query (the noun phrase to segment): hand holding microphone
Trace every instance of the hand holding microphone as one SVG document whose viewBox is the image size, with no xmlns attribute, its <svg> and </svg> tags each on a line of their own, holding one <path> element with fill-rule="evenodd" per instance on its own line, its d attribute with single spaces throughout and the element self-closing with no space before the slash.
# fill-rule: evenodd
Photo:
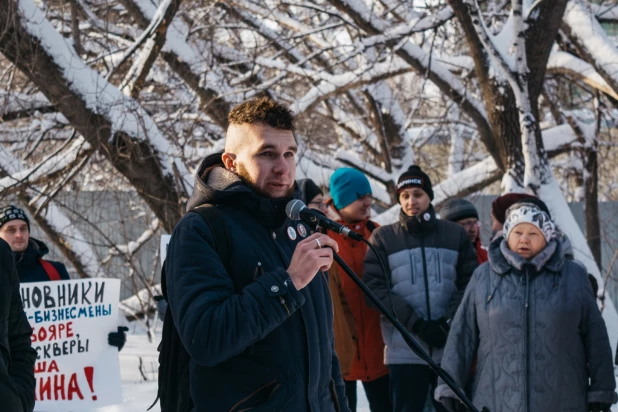
<svg viewBox="0 0 618 412">
<path fill-rule="evenodd" d="M 296 289 L 299 290 L 303 288 L 312 281 L 318 271 L 325 271 L 329 269 L 333 261 L 333 250 L 337 251 L 339 250 L 337 242 L 326 235 L 318 233 L 314 233 L 298 243 L 292 257 L 290 264 L 287 271 Z"/>
<path fill-rule="evenodd" d="M 292 257 L 290 265 L 287 271 L 296 289 L 300 290 L 308 284 L 319 271 L 325 271 L 329 269 L 333 261 L 333 250 L 337 253 L 339 249 L 336 241 L 326 235 L 318 233 L 314 233 L 297 244 L 295 251 Z M 361 235 L 340 224 L 329 219 L 322 213 L 313 209 L 308 208 L 301 200 L 296 199 L 290 201 L 286 206 L 286 213 L 289 218 L 293 220 L 301 220 L 314 227 L 318 225 L 326 229 L 331 230 L 356 240 L 363 240 Z"/>
</svg>

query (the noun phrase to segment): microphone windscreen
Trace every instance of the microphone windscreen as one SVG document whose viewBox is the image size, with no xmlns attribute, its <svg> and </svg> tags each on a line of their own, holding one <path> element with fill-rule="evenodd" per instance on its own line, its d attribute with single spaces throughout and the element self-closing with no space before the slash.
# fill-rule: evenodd
<svg viewBox="0 0 618 412">
<path fill-rule="evenodd" d="M 300 211 L 307 206 L 299 199 L 294 199 L 287 203 L 285 211 L 287 216 L 292 220 L 300 220 Z"/>
</svg>

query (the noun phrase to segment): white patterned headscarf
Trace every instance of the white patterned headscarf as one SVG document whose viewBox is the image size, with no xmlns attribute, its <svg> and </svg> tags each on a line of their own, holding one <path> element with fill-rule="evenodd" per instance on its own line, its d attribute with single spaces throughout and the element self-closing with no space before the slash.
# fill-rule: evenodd
<svg viewBox="0 0 618 412">
<path fill-rule="evenodd" d="M 513 228 L 522 223 L 529 223 L 537 227 L 545 237 L 546 242 L 548 242 L 555 237 L 556 229 L 554 224 L 548 214 L 538 208 L 538 206 L 532 203 L 520 202 L 513 205 L 507 210 L 505 223 L 503 229 L 503 233 L 506 240 L 513 229 Z"/>
</svg>

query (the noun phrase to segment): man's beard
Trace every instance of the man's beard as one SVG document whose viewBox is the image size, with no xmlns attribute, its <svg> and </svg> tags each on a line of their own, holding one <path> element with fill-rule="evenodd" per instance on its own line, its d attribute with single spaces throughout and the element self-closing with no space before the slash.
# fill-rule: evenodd
<svg viewBox="0 0 618 412">
<path fill-rule="evenodd" d="M 28 244 L 24 245 L 26 246 L 20 246 L 13 249 L 13 252 L 17 253 L 21 253 L 25 252 L 28 246 Z"/>
<path fill-rule="evenodd" d="M 236 174 L 243 182 L 247 186 L 257 194 L 263 197 L 274 199 L 292 199 L 294 192 L 294 184 L 289 188 L 287 193 L 283 196 L 275 198 L 269 193 L 265 191 L 257 186 L 252 182 L 248 172 L 242 165 L 238 164 Z"/>
<path fill-rule="evenodd" d="M 477 241 L 480 236 L 480 232 L 476 232 L 472 233 L 473 232 L 468 232 L 468 236 L 470 240 L 473 244 L 474 245 Z"/>
</svg>

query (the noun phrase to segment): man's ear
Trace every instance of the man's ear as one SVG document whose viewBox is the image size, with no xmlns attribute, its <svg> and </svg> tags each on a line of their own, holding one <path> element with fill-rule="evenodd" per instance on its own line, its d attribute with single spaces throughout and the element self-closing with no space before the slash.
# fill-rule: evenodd
<svg viewBox="0 0 618 412">
<path fill-rule="evenodd" d="M 222 153 L 222 160 L 226 169 L 234 173 L 236 172 L 236 154 L 227 152 Z"/>
</svg>

